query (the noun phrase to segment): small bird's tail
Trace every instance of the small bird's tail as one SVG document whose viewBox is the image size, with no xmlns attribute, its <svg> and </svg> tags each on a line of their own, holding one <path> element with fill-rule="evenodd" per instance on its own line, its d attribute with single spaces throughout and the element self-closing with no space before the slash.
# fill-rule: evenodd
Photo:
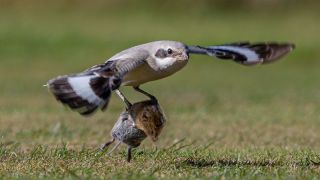
<svg viewBox="0 0 320 180">
<path fill-rule="evenodd" d="M 92 73 L 88 74 L 84 73 L 80 73 L 80 74 L 60 76 L 49 81 L 47 85 L 49 89 L 53 94 L 57 100 L 64 104 L 68 106 L 73 110 L 78 111 L 82 115 L 87 115 L 92 114 L 95 110 L 99 108 L 103 110 L 107 107 L 111 95 L 111 91 L 119 87 L 121 83 L 121 79 L 116 78 L 115 76 L 105 77 L 99 76 L 98 74 Z"/>
</svg>

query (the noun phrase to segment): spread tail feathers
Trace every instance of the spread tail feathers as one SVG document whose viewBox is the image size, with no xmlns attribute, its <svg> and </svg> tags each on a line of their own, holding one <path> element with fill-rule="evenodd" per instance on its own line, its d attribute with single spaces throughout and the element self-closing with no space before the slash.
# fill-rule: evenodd
<svg viewBox="0 0 320 180">
<path fill-rule="evenodd" d="M 107 77 L 103 77 L 96 74 L 90 73 L 92 74 L 81 74 L 60 76 L 48 82 L 48 87 L 58 101 L 68 106 L 73 110 L 78 111 L 82 115 L 87 115 L 92 114 L 95 110 L 99 108 L 103 110 L 107 107 L 111 94 L 112 90 L 118 88 L 121 83 L 121 79 L 114 76 Z"/>
</svg>

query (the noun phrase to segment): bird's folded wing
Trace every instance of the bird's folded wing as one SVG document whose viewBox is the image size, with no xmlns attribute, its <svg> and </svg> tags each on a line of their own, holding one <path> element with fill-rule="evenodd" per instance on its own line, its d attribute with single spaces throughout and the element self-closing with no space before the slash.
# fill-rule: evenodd
<svg viewBox="0 0 320 180">
<path fill-rule="evenodd" d="M 288 53 L 294 49 L 294 44 L 288 43 L 277 43 L 273 42 L 257 43 L 240 42 L 236 43 L 222 45 L 205 47 L 197 46 L 188 46 L 188 52 L 196 54 L 203 54 L 216 57 L 222 59 L 230 59 L 242 64 L 246 65 L 263 64 L 272 62 L 280 58 Z"/>
<path fill-rule="evenodd" d="M 132 70 L 144 63 L 146 63 L 146 59 L 147 59 L 149 55 L 146 51 L 140 50 L 141 51 L 130 52 L 132 53 L 123 54 L 122 56 L 118 56 L 115 58 L 107 60 L 100 69 L 97 73 L 100 74 L 102 75 L 100 76 L 109 75 L 104 73 L 106 73 L 110 70 L 112 70 L 114 74 L 115 75 L 121 77 L 122 77 L 127 73 Z"/>
</svg>

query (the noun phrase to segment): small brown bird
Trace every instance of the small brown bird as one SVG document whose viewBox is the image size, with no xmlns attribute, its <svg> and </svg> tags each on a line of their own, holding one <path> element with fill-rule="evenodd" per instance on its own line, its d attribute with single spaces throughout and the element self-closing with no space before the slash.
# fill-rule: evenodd
<svg viewBox="0 0 320 180">
<path fill-rule="evenodd" d="M 138 102 L 132 105 L 129 111 L 131 115 L 135 121 L 135 126 L 139 129 L 140 129 L 149 137 L 150 137 L 153 142 L 156 142 L 163 128 L 166 121 L 165 115 L 164 114 L 161 108 L 156 99 L 150 99 L 152 100 L 141 101 L 143 102 Z"/>
<path fill-rule="evenodd" d="M 109 154 L 119 146 L 121 142 L 128 145 L 128 150 L 127 161 L 130 162 L 131 158 L 131 154 L 132 148 L 137 148 L 146 137 L 151 137 L 152 142 L 156 142 L 165 124 L 166 120 L 165 115 L 164 115 L 156 98 L 150 95 L 150 100 L 143 101 L 132 104 L 127 100 L 123 100 L 127 103 L 127 109 L 121 113 L 111 132 L 112 140 L 104 144 L 101 148 L 102 150 L 111 144 L 116 140 L 119 141 L 114 147 L 108 154 Z"/>
</svg>

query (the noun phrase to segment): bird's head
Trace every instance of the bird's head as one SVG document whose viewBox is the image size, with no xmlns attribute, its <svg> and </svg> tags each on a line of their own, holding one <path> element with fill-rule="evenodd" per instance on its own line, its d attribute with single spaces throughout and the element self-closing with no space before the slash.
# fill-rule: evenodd
<svg viewBox="0 0 320 180">
<path fill-rule="evenodd" d="M 158 41 L 154 43 L 152 55 L 152 56 L 155 61 L 155 63 L 158 67 L 159 68 L 163 70 L 168 68 L 177 66 L 181 65 L 185 65 L 189 57 L 188 55 L 186 46 L 183 43 L 174 41 Z"/>
</svg>

